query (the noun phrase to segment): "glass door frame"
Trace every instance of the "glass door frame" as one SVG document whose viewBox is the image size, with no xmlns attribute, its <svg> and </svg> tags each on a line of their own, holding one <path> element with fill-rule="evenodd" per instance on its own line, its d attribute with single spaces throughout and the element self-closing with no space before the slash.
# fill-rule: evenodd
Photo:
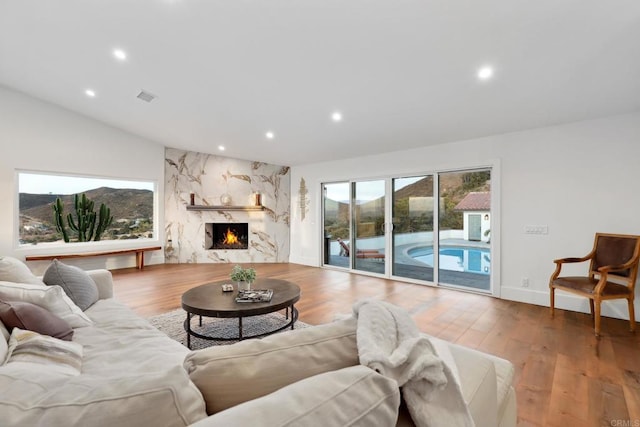
<svg viewBox="0 0 640 427">
<path fill-rule="evenodd" d="M 351 224 L 353 212 L 352 200 L 353 184 L 357 182 L 380 180 L 385 180 L 385 217 L 384 221 L 385 233 L 385 274 L 375 273 L 354 269 L 353 253 L 350 253 L 349 268 L 325 264 L 323 255 L 322 246 L 320 253 L 320 265 L 324 268 L 337 269 L 363 275 L 367 275 L 423 285 L 456 289 L 499 297 L 501 293 L 501 253 L 500 234 L 501 214 L 500 210 L 501 178 L 501 166 L 499 158 L 486 162 L 467 165 L 460 165 L 448 168 L 439 168 L 426 171 L 398 173 L 381 177 L 363 177 L 334 181 L 321 181 L 321 234 L 324 238 L 325 215 L 324 198 L 322 191 L 324 184 L 349 183 L 349 193 L 350 241 L 354 239 L 354 232 Z M 434 204 L 434 220 L 433 229 L 434 237 L 433 248 L 434 254 L 439 254 L 439 242 L 440 226 L 438 220 L 440 213 L 439 199 L 440 195 L 440 174 L 450 172 L 470 172 L 482 170 L 491 170 L 491 214 L 490 221 L 491 237 L 490 241 L 491 261 L 490 287 L 488 291 L 481 291 L 467 287 L 445 284 L 440 284 L 438 256 L 434 256 L 434 271 L 433 282 L 393 275 L 392 264 L 394 255 L 392 230 L 393 224 L 392 210 L 393 206 L 393 179 L 414 176 L 433 176 L 434 198 L 438 202 Z M 325 245 L 323 239 L 321 245 Z"/>
</svg>

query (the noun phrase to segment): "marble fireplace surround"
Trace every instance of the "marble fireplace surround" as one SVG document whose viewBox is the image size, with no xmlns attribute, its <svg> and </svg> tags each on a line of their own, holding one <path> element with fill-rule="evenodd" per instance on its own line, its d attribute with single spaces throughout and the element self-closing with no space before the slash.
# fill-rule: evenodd
<svg viewBox="0 0 640 427">
<path fill-rule="evenodd" d="M 290 179 L 289 167 L 229 158 L 201 153 L 165 148 L 165 263 L 270 262 L 289 262 Z M 248 223 L 248 250 L 229 249 L 207 249 L 205 238 L 205 227 L 206 223 Z M 255 207 L 255 192 L 261 195 L 261 207 Z M 229 195 L 231 199 L 230 206 L 223 206 L 222 202 Z M 191 193 L 193 193 L 195 206 L 191 206 Z"/>
</svg>

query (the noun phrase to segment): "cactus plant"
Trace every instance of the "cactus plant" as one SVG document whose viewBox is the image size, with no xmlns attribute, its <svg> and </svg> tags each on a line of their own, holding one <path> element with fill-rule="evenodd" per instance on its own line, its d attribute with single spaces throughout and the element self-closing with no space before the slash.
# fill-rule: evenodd
<svg viewBox="0 0 640 427">
<path fill-rule="evenodd" d="M 73 216 L 70 212 L 67 216 L 67 221 L 70 228 L 78 233 L 78 241 L 83 242 L 90 241 L 92 236 L 95 225 L 96 214 L 93 210 L 94 202 L 87 198 L 85 193 L 80 196 L 77 193 L 74 197 L 74 204 L 76 216 L 76 220 L 74 220 Z"/>
<path fill-rule="evenodd" d="M 100 207 L 99 214 L 94 240 L 97 241 L 101 240 L 102 234 L 106 229 L 113 222 L 113 217 L 110 213 L 110 209 L 103 202 Z"/>
<path fill-rule="evenodd" d="M 110 210 L 103 202 L 100 207 L 99 216 L 94 210 L 94 203 L 83 193 L 82 195 L 74 194 L 74 204 L 75 216 L 71 213 L 67 214 L 66 218 L 69 228 L 77 233 L 79 242 L 87 242 L 92 240 L 99 241 L 105 231 L 113 221 L 113 217 L 110 213 Z M 53 205 L 54 215 L 54 220 L 56 224 L 56 229 L 63 234 L 64 241 L 69 243 L 69 238 L 64 225 L 63 206 L 62 200 L 59 197 Z"/>
<path fill-rule="evenodd" d="M 64 216 L 63 218 L 64 210 L 64 205 L 61 199 L 58 197 L 52 205 L 54 213 L 54 221 L 56 226 L 56 230 L 61 233 L 65 242 L 69 243 L 69 237 L 66 228 L 64 224 Z"/>
</svg>

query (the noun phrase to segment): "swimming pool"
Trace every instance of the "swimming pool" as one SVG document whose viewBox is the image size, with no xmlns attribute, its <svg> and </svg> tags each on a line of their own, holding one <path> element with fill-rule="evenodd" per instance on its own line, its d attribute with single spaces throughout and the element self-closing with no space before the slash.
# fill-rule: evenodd
<svg viewBox="0 0 640 427">
<path fill-rule="evenodd" d="M 454 246 L 440 246 L 439 251 L 439 267 L 444 270 L 466 272 L 489 275 L 491 263 L 490 258 L 490 250 L 485 248 Z M 424 263 L 433 268 L 434 260 L 433 247 L 429 246 L 412 248 L 408 251 L 408 255 L 414 259 Z"/>
</svg>

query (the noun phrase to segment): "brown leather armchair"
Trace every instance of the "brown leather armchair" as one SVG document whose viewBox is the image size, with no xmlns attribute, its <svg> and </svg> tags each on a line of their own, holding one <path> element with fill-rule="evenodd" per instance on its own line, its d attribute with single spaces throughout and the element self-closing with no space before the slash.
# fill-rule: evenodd
<svg viewBox="0 0 640 427">
<path fill-rule="evenodd" d="M 554 260 L 556 268 L 550 279 L 550 306 L 552 317 L 554 313 L 555 289 L 559 289 L 589 298 L 591 313 L 594 317 L 595 336 L 600 336 L 600 320 L 601 304 L 602 300 L 619 299 L 627 299 L 628 303 L 630 328 L 631 332 L 635 330 L 634 302 L 635 293 L 634 289 L 637 276 L 640 256 L 640 236 L 634 235 L 628 235 L 596 233 L 593 250 L 587 255 L 581 258 L 566 258 Z M 559 277 L 563 264 L 584 262 L 591 261 L 587 277 L 579 276 Z"/>
</svg>

